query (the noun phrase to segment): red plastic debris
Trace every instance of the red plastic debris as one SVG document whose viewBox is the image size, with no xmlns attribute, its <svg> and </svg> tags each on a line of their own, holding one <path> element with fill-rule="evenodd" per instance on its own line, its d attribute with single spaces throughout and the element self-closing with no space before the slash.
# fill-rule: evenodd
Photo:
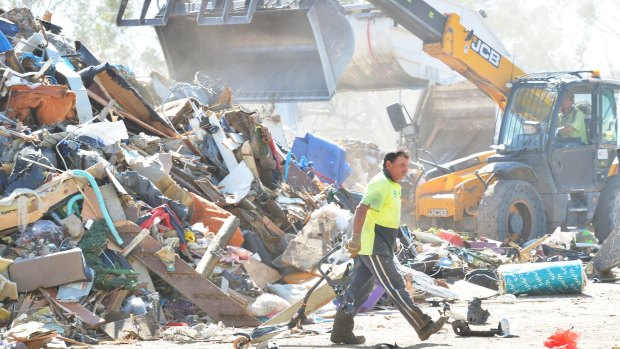
<svg viewBox="0 0 620 349">
<path fill-rule="evenodd" d="M 187 323 L 183 322 L 168 321 L 164 326 L 163 324 L 163 328 L 178 327 L 187 327 L 191 326 Z"/>
<path fill-rule="evenodd" d="M 450 232 L 444 230 L 440 230 L 436 235 L 441 238 L 459 247 L 464 247 L 464 243 L 463 240 L 460 235 Z"/>
<path fill-rule="evenodd" d="M 580 333 L 576 332 L 571 329 L 562 330 L 558 329 L 555 333 L 548 338 L 544 343 L 545 347 L 553 349 L 577 349 L 577 342 L 581 336 Z"/>
</svg>

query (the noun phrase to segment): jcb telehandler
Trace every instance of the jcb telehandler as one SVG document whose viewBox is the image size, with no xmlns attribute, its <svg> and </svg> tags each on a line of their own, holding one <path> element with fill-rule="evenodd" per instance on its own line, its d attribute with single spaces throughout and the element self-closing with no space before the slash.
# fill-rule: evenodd
<svg viewBox="0 0 620 349">
<path fill-rule="evenodd" d="M 421 227 L 441 226 L 476 232 L 480 235 L 504 241 L 509 240 L 521 242 L 537 237 L 559 226 L 566 228 L 582 228 L 592 222 L 597 237 L 603 241 L 620 222 L 620 178 L 617 174 L 617 128 L 619 81 L 602 80 L 597 71 L 526 74 L 469 30 L 463 27 L 457 14 L 440 14 L 424 1 L 396 0 L 369 0 L 375 5 L 425 42 L 424 50 L 456 70 L 490 96 L 503 110 L 494 142 L 494 150 L 477 154 L 442 165 L 432 163 L 435 168 L 427 173 L 416 189 L 415 215 Z M 565 122 L 560 105 L 565 96 L 575 96 L 573 105 L 583 116 L 583 137 L 565 137 L 558 131 Z M 402 109 L 391 105 L 388 109 L 392 123 L 398 128 L 406 124 Z"/>
<path fill-rule="evenodd" d="M 525 75 L 513 81 L 493 151 L 477 154 L 449 163 L 438 165 L 426 174 L 425 181 L 418 185 L 416 192 L 416 215 L 422 227 L 445 226 L 474 231 L 481 235 L 501 240 L 522 241 L 537 237 L 559 226 L 581 228 L 592 222 L 597 237 L 603 241 L 620 222 L 620 178 L 617 174 L 617 123 L 620 82 L 599 79 L 597 72 L 572 72 Z M 584 117 L 584 137 L 565 137 L 558 131 L 563 123 L 561 103 L 568 96 L 574 96 L 574 106 Z M 393 112 L 392 118 L 403 117 Z"/>
</svg>

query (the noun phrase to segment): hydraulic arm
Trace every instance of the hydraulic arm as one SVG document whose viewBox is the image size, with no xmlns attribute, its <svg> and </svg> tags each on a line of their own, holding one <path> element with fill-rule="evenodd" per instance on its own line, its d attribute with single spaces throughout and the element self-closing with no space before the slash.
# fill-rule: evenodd
<svg viewBox="0 0 620 349">
<path fill-rule="evenodd" d="M 455 14 L 443 15 L 423 0 L 368 0 L 375 6 L 387 15 L 393 18 L 401 25 L 424 42 L 424 51 L 430 55 L 440 60 L 473 83 L 495 101 L 504 110 L 508 90 L 507 83 L 520 76 L 525 75 L 525 72 L 481 39 L 477 37 L 473 31 L 465 28 L 461 23 L 459 15 Z"/>
</svg>

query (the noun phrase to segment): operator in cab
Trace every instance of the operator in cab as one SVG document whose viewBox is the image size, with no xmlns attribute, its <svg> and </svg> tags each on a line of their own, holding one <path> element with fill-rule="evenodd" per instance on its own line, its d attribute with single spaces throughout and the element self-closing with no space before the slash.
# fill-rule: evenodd
<svg viewBox="0 0 620 349">
<path fill-rule="evenodd" d="M 588 144 L 588 141 L 585 122 L 585 113 L 575 105 L 575 96 L 573 92 L 567 91 L 564 96 L 561 103 L 559 116 L 558 118 L 559 122 L 558 135 L 559 138 L 577 138 L 584 144 Z"/>
</svg>

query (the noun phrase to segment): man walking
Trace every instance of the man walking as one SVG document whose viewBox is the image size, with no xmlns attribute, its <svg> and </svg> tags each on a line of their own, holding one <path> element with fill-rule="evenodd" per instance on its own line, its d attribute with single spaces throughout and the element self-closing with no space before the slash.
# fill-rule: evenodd
<svg viewBox="0 0 620 349">
<path fill-rule="evenodd" d="M 354 317 L 372 290 L 376 278 L 384 289 L 392 302 L 416 331 L 422 342 L 441 329 L 445 322 L 445 317 L 440 317 L 438 321 L 433 321 L 416 306 L 405 288 L 405 284 L 394 262 L 394 251 L 400 222 L 401 202 L 401 186 L 397 183 L 408 173 L 409 155 L 404 149 L 386 153 L 383 163 L 383 171 L 375 176 L 368 185 L 360 204 L 356 209 L 353 221 L 353 236 L 347 247 L 354 259 L 353 279 L 347 289 L 354 297 L 354 312 L 348 315 L 342 307 L 338 309 L 334 322 L 330 339 L 335 344 L 363 344 L 366 337 L 353 335 Z"/>
</svg>

